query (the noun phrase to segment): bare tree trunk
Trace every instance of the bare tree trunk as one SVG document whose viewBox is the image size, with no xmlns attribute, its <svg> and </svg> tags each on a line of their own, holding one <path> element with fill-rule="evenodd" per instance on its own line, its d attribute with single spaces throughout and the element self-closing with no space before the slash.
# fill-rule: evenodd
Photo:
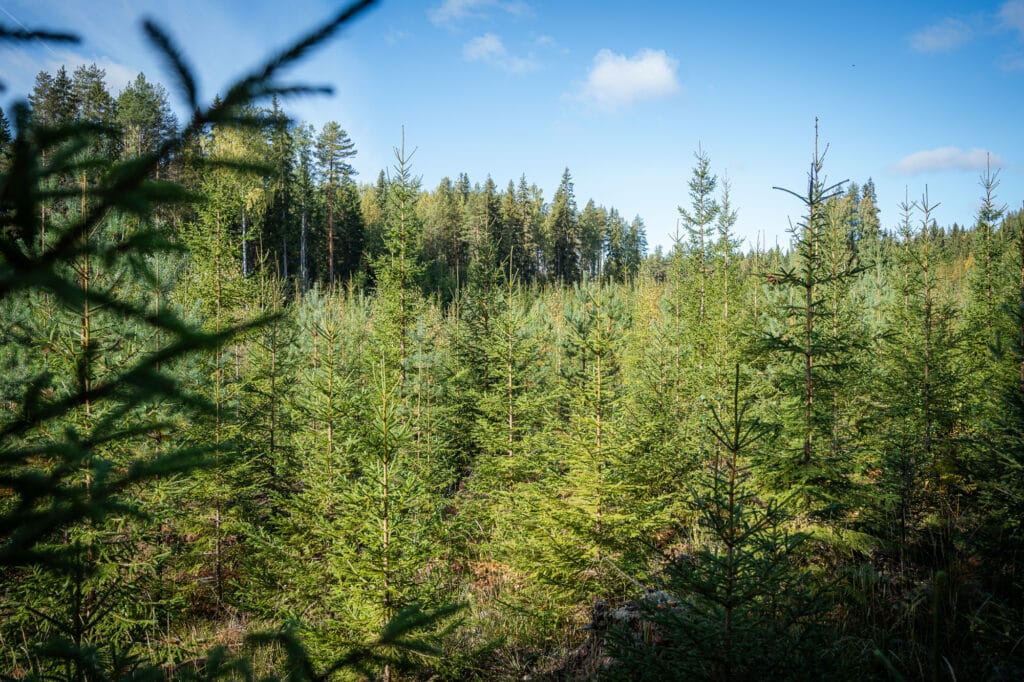
<svg viewBox="0 0 1024 682">
<path fill-rule="evenodd" d="M 333 182 L 331 179 L 328 190 L 328 254 L 329 286 L 332 291 L 335 281 L 334 256 L 334 191 Z"/>
<path fill-rule="evenodd" d="M 247 242 L 248 238 L 247 229 L 247 216 L 244 205 L 241 212 L 241 232 L 242 230 L 241 241 L 242 271 L 243 278 L 248 275 L 248 255 Z"/>
<path fill-rule="evenodd" d="M 304 204 L 301 216 L 300 239 L 300 276 L 303 293 L 307 290 L 309 285 L 309 274 L 307 258 L 307 230 L 308 212 Z"/>
</svg>

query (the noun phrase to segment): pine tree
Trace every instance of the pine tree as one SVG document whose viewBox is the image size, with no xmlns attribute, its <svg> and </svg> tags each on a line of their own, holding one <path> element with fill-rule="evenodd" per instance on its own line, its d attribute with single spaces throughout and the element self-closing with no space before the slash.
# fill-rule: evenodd
<svg viewBox="0 0 1024 682">
<path fill-rule="evenodd" d="M 353 633 L 345 599 L 335 598 L 349 589 L 347 585 L 338 586 L 328 599 L 324 594 L 325 581 L 337 582 L 336 545 L 351 516 L 342 512 L 343 494 L 359 470 L 352 448 L 354 434 L 360 427 L 358 374 L 366 370 L 365 350 L 369 340 L 366 306 L 341 291 L 322 294 L 315 288 L 304 296 L 294 313 L 297 341 L 281 359 L 295 370 L 291 377 L 295 389 L 282 395 L 282 409 L 293 414 L 297 428 L 291 443 L 294 450 L 293 465 L 286 468 L 275 501 L 281 510 L 271 518 L 268 536 L 260 539 L 255 567 L 266 564 L 256 575 L 271 599 L 253 606 L 268 618 L 282 612 L 293 618 L 301 618 L 315 638 L 314 652 L 321 653 L 336 647 Z"/>
<path fill-rule="evenodd" d="M 543 200 L 540 190 L 535 185 L 527 186 L 525 175 L 522 175 L 517 187 L 516 200 L 520 221 L 523 227 L 524 245 L 521 253 L 513 254 L 514 259 L 518 264 L 516 269 L 523 274 L 524 283 L 530 283 L 537 279 L 543 271 L 546 246 L 543 221 L 541 215 Z"/>
<path fill-rule="evenodd" d="M 464 215 L 465 208 L 450 179 L 445 176 L 434 191 L 424 198 L 423 207 L 424 231 L 424 260 L 429 270 L 427 290 L 439 291 L 443 301 L 448 302 L 453 299 L 466 278 L 469 249 L 463 233 Z"/>
<path fill-rule="evenodd" d="M 498 245 L 499 263 L 507 277 L 511 271 L 519 278 L 523 277 L 521 270 L 523 259 L 523 254 L 526 248 L 526 226 L 524 222 L 524 217 L 519 209 L 515 184 L 510 180 L 501 200 L 501 223 L 505 233 Z"/>
<path fill-rule="evenodd" d="M 473 476 L 471 495 L 490 496 L 491 492 L 500 495 L 516 481 L 525 463 L 523 452 L 530 449 L 534 434 L 542 430 L 541 414 L 546 400 L 535 392 L 540 380 L 539 330 L 535 328 L 529 298 L 523 291 L 516 274 L 503 267 L 503 273 L 474 264 L 464 295 L 459 300 L 458 345 L 452 352 L 451 389 L 447 392 L 451 412 L 448 422 L 465 420 L 460 471 Z"/>
<path fill-rule="evenodd" d="M 208 416 L 215 406 L 179 383 L 188 355 L 221 348 L 241 327 L 203 331 L 169 308 L 145 300 L 152 289 L 166 285 L 166 274 L 150 271 L 151 257 L 174 249 L 148 221 L 160 202 L 188 202 L 192 197 L 176 185 L 151 181 L 158 169 L 208 125 L 238 121 L 238 108 L 256 96 L 310 92 L 309 88 L 276 82 L 277 73 L 334 33 L 368 2 L 346 9 L 229 90 L 225 100 L 205 108 L 195 102 L 194 81 L 165 33 L 148 21 L 145 30 L 176 69 L 194 117 L 186 130 L 160 141 L 153 153 L 123 165 L 112 159 L 59 154 L 64 148 L 88 151 L 95 126 L 63 121 L 58 129 L 40 115 L 34 122 L 26 103 L 14 106 L 17 132 L 11 163 L 0 178 L 0 313 L 12 306 L 26 312 L 25 300 L 37 298 L 65 319 L 81 318 L 85 302 L 96 304 L 94 322 L 104 321 L 122 337 L 110 345 L 97 333 L 83 346 L 79 337 L 36 340 L 22 335 L 0 351 L 5 367 L 11 357 L 20 371 L 3 382 L 0 418 L 0 467 L 6 488 L 0 511 L 0 604 L 3 641 L 10 642 L 8 613 L 33 614 L 32 634 L 23 628 L 11 670 L 17 676 L 75 679 L 148 678 L 168 676 L 251 676 L 253 649 L 270 650 L 271 666 L 279 661 L 297 680 L 325 677 L 369 658 L 366 646 L 351 647 L 319 673 L 290 628 L 252 637 L 241 657 L 217 647 L 198 660 L 182 661 L 181 650 L 166 658 L 142 647 L 155 631 L 156 613 L 149 609 L 154 582 L 142 579 L 164 561 L 152 535 L 139 537 L 135 523 L 164 508 L 146 496 L 156 478 L 172 478 L 211 460 L 208 446 L 189 447 L 179 435 L 184 426 Z M 81 212 L 71 205 L 52 225 L 52 241 L 34 240 L 47 216 L 38 209 L 64 193 L 57 185 L 85 166 L 105 170 L 81 188 Z M 388 647 L 390 651 L 432 653 L 433 646 L 408 639 L 409 626 L 436 624 L 436 616 L 416 611 L 401 611 L 369 647 Z M 91 364 L 96 373 L 75 371 L 58 377 L 42 370 L 59 348 L 80 367 Z M 29 594 L 21 576 L 50 576 L 59 589 Z M 3 39 L 68 39 L 61 33 L 4 30 Z M 109 239 L 126 217 L 139 223 L 131 239 Z M 85 285 L 79 265 L 88 259 L 95 267 Z M 88 536 L 109 531 L 109 543 L 89 542 Z"/>
<path fill-rule="evenodd" d="M 722 189 L 718 213 L 715 225 L 716 239 L 714 247 L 715 268 L 714 285 L 720 310 L 718 317 L 718 332 L 714 335 L 715 343 L 715 354 L 719 368 L 727 366 L 734 361 L 737 344 L 733 341 L 740 326 L 739 319 L 734 311 L 730 319 L 730 303 L 735 309 L 743 300 L 743 292 L 740 274 L 741 255 L 740 251 L 741 243 L 733 232 L 738 216 L 738 211 L 733 206 L 731 199 L 731 184 L 728 178 L 722 180 Z"/>
<path fill-rule="evenodd" d="M 571 283 L 580 281 L 580 261 L 579 252 L 580 246 L 579 223 L 573 189 L 572 179 L 568 168 L 566 168 L 552 202 L 547 221 L 547 231 L 551 254 L 549 263 L 550 275 L 554 280 L 564 283 Z"/>
<path fill-rule="evenodd" d="M 148 82 L 141 72 L 133 82 L 129 83 L 118 96 L 116 106 L 116 120 L 122 131 L 121 148 L 125 158 L 133 158 L 154 152 L 160 141 L 173 132 L 177 126 L 177 122 L 169 104 L 166 91 L 161 85 Z"/>
<path fill-rule="evenodd" d="M 450 339 L 451 350 L 448 356 L 445 403 L 448 414 L 446 421 L 449 445 L 457 476 L 461 478 L 471 474 L 485 446 L 478 430 L 480 421 L 483 417 L 483 396 L 488 395 L 498 383 L 498 368 L 492 364 L 488 352 L 489 344 L 494 334 L 493 326 L 500 307 L 499 272 L 489 267 L 489 262 L 478 256 L 471 261 L 465 284 L 453 306 Z"/>
<path fill-rule="evenodd" d="M 787 318 L 768 331 L 764 340 L 766 350 L 775 354 L 779 365 L 776 369 L 787 427 L 786 435 L 792 444 L 792 453 L 766 462 L 764 474 L 787 494 L 798 491 L 802 510 L 807 514 L 836 522 L 840 520 L 850 482 L 849 475 L 852 463 L 845 454 L 832 448 L 835 416 L 830 397 L 835 389 L 835 377 L 851 344 L 845 330 L 837 330 L 829 323 L 826 293 L 828 288 L 838 286 L 857 274 L 852 263 L 842 264 L 833 272 L 828 263 L 824 238 L 827 227 L 829 201 L 834 199 L 843 183 L 826 186 L 822 178 L 823 154 L 819 154 L 816 127 L 815 149 L 808 178 L 808 190 L 803 196 L 784 189 L 800 200 L 808 214 L 794 228 L 791 258 L 792 264 L 773 273 L 770 280 L 788 299 L 781 312 Z"/>
<path fill-rule="evenodd" d="M 545 309 L 506 271 L 501 282 L 492 283 L 486 296 L 470 280 L 465 291 L 461 324 L 457 331 L 460 353 L 452 355 L 451 379 L 447 379 L 445 426 L 459 426 L 465 440 L 450 443 L 469 461 L 461 476 L 453 502 L 458 511 L 451 529 L 455 555 L 466 568 L 467 592 L 474 615 L 471 627 L 481 632 L 480 637 L 502 642 L 501 649 L 513 650 L 525 644 L 521 634 L 528 631 L 531 644 L 554 636 L 558 620 L 537 604 L 547 605 L 555 588 L 526 579 L 529 571 L 539 567 L 524 558 L 524 549 L 538 540 L 523 529 L 524 521 L 537 515 L 537 481 L 545 476 L 549 458 L 541 456 L 551 444 L 543 418 L 552 404 L 550 367 L 543 350 L 550 341 Z M 479 321 L 486 315 L 486 327 Z"/>
<path fill-rule="evenodd" d="M 834 197 L 826 203 L 822 230 L 820 237 L 822 266 L 827 279 L 821 283 L 819 290 L 822 300 L 822 319 L 828 339 L 842 348 L 830 368 L 828 381 L 820 395 L 823 409 L 831 410 L 829 421 L 829 449 L 838 460 L 853 462 L 860 459 L 860 438 L 864 431 L 866 404 L 870 399 L 869 385 L 872 366 L 861 351 L 869 346 L 868 328 L 864 323 L 865 316 L 859 299 L 855 294 L 864 269 L 859 260 L 858 223 L 855 204 L 851 195 Z"/>
<path fill-rule="evenodd" d="M 687 365 L 691 357 L 676 333 L 666 287 L 643 276 L 635 285 L 630 297 L 633 301 L 633 325 L 628 336 L 624 356 L 624 421 L 619 427 L 629 434 L 630 442 L 626 458 L 629 462 L 624 475 L 631 488 L 630 507 L 650 527 L 649 536 L 649 552 L 657 553 L 656 545 L 666 542 L 680 511 L 679 489 L 686 485 L 696 467 L 693 444 L 693 414 L 700 406 L 682 394 L 681 381 L 676 373 L 676 363 Z"/>
<path fill-rule="evenodd" d="M 623 577 L 639 569 L 638 538 L 645 534 L 646 524 L 627 503 L 632 494 L 627 473 L 631 451 L 628 431 L 621 427 L 624 420 L 622 367 L 625 330 L 630 326 L 630 312 L 618 289 L 595 282 L 575 286 L 565 312 L 565 353 L 561 368 L 565 416 L 555 416 L 558 426 L 548 426 L 553 435 L 543 477 L 523 495 L 536 498 L 537 513 L 522 529 L 531 537 L 521 540 L 529 547 L 527 569 L 558 592 L 564 609 L 567 604 L 598 595 L 611 596 L 622 593 Z"/>
<path fill-rule="evenodd" d="M 969 465 L 972 480 L 978 482 L 984 507 L 983 546 L 989 558 L 996 565 L 1003 566 L 1001 578 L 994 582 L 993 593 L 1012 610 L 1020 610 L 1024 571 L 1020 568 L 1024 553 L 1024 459 L 1024 211 L 1019 210 L 1005 218 L 1000 232 L 1008 244 L 1002 277 L 1005 286 L 1004 303 L 1002 307 L 1003 331 L 991 348 L 999 367 L 998 386 L 1000 407 L 984 434 L 982 455 Z"/>
<path fill-rule="evenodd" d="M 0 171 L 6 170 L 9 148 L 12 141 L 12 132 L 10 127 L 10 123 L 2 107 L 0 107 Z"/>
<path fill-rule="evenodd" d="M 303 293 L 311 286 L 312 268 L 310 257 L 310 249 L 311 239 L 310 234 L 311 216 L 315 207 L 313 152 L 314 139 L 312 126 L 299 126 L 294 133 L 297 157 L 296 188 L 295 192 L 299 206 L 300 217 L 299 238 L 299 275 L 300 289 Z"/>
<path fill-rule="evenodd" d="M 26 105 L 15 106 L 19 117 L 17 148 L 1 181 L 0 205 L 19 209 L 4 212 L 0 298 L 27 311 L 40 304 L 46 314 L 18 322 L 11 338 L 22 349 L 4 360 L 19 358 L 16 372 L 4 388 L 2 428 L 4 473 L 11 494 L 3 508 L 0 564 L 25 590 L 36 586 L 44 597 L 3 591 L 5 612 L 12 596 L 38 608 L 27 624 L 39 648 L 19 662 L 38 676 L 60 672 L 70 679 L 105 675 L 104 670 L 138 667 L 137 631 L 151 614 L 146 592 L 159 557 L 148 560 L 138 552 L 145 544 L 146 524 L 134 519 L 142 483 L 196 465 L 196 453 L 188 448 L 156 446 L 177 426 L 174 411 L 198 400 L 181 390 L 163 366 L 219 336 L 198 336 L 173 311 L 152 311 L 140 299 L 146 283 L 158 280 L 145 253 L 164 255 L 170 247 L 145 220 L 158 197 L 184 198 L 178 188 L 143 186 L 152 163 L 129 172 L 113 165 L 96 144 L 95 126 L 72 124 L 47 139 L 49 154 L 65 146 L 83 151 L 61 157 L 39 177 L 24 177 L 45 153 L 36 134 L 47 121 L 30 121 Z M 26 247 L 46 216 L 38 210 L 53 199 L 59 177 L 78 167 L 103 167 L 122 184 L 113 192 L 107 174 L 84 175 L 78 202 L 50 224 L 53 241 Z M 145 225 L 127 245 L 113 239 L 126 215 Z M 9 194 L 19 187 L 30 192 L 27 204 Z M 151 342 L 165 333 L 169 346 L 153 348 Z M 56 646 L 67 653 L 60 661 L 45 650 Z"/>
<path fill-rule="evenodd" d="M 856 245 L 858 258 L 863 265 L 865 276 L 862 283 L 863 296 L 870 311 L 869 328 L 877 343 L 882 331 L 883 310 L 886 306 L 889 293 L 887 283 L 889 248 L 890 242 L 881 228 L 878 216 L 877 200 L 873 181 L 869 178 L 865 184 L 856 205 L 857 240 Z"/>
<path fill-rule="evenodd" d="M 813 593 L 806 573 L 797 568 L 805 536 L 787 531 L 789 520 L 784 501 L 761 501 L 753 476 L 751 452 L 770 443 L 772 428 L 747 415 L 750 404 L 740 402 L 740 369 L 737 365 L 728 414 L 721 414 L 713 407 L 704 452 L 721 452 L 706 462 L 696 487 L 689 494 L 688 505 L 696 520 L 691 532 L 692 553 L 676 555 L 666 566 L 661 590 L 648 592 L 640 603 L 645 636 L 623 629 L 611 632 L 611 653 L 618 660 L 611 676 L 626 679 L 788 679 L 820 674 L 829 654 L 821 649 L 826 640 L 811 618 Z"/>
<path fill-rule="evenodd" d="M 936 500 L 947 493 L 948 474 L 959 467 L 952 461 L 956 456 L 954 432 L 958 429 L 958 382 L 956 373 L 959 339 L 955 328 L 956 312 L 939 287 L 938 271 L 940 262 L 931 229 L 934 209 L 926 192 L 919 203 L 903 203 L 902 251 L 899 255 L 903 274 L 894 307 L 889 316 L 893 326 L 887 333 L 888 346 L 886 350 L 891 359 L 886 395 L 889 438 L 883 449 L 883 494 L 892 501 L 892 507 L 880 510 L 882 517 L 898 524 L 888 534 L 902 553 L 910 551 L 926 515 L 937 510 Z M 921 226 L 914 231 L 911 221 L 914 210 L 921 212 Z"/>
<path fill-rule="evenodd" d="M 1000 288 L 999 265 L 1003 258 L 1003 241 L 997 229 L 1000 221 L 1005 213 L 1005 206 L 997 203 L 996 192 L 999 186 L 999 173 L 987 165 L 985 173 L 981 176 L 980 183 L 983 193 L 977 215 L 971 251 L 975 265 L 969 277 L 971 294 L 969 307 L 966 313 L 974 347 L 982 351 L 973 358 L 978 364 L 977 371 L 972 373 L 977 382 L 971 392 L 975 404 L 971 406 L 980 420 L 987 420 L 991 415 L 1001 411 L 997 387 L 999 370 L 993 355 L 982 350 L 995 342 L 997 334 L 1006 334 L 1009 330 L 1004 328 L 1008 318 L 999 314 L 1000 302 Z"/>
<path fill-rule="evenodd" d="M 317 139 L 316 151 L 320 174 L 326 196 L 327 220 L 327 273 L 329 286 L 333 288 L 336 284 L 335 269 L 335 224 L 336 200 L 339 188 L 349 183 L 354 171 L 348 160 L 356 155 L 355 146 L 344 129 L 335 121 L 330 121 L 323 126 Z"/>
<path fill-rule="evenodd" d="M 240 420 L 242 424 L 240 439 L 242 458 L 252 463 L 251 471 L 260 492 L 259 508 L 252 511 L 263 522 L 272 512 L 271 505 L 279 504 L 280 500 L 266 498 L 274 496 L 286 496 L 294 484 L 294 472 L 296 468 L 295 438 L 298 430 L 297 417 L 293 408 L 295 401 L 293 392 L 299 389 L 295 382 L 297 358 L 290 351 L 296 344 L 297 328 L 291 310 L 285 307 L 285 284 L 281 277 L 262 269 L 258 275 L 256 296 L 259 314 L 271 316 L 266 325 L 249 337 L 247 347 L 247 364 L 240 402 Z"/>
<path fill-rule="evenodd" d="M 710 249 L 712 242 L 712 226 L 720 210 L 718 203 L 714 196 L 718 177 L 710 172 L 710 159 L 703 150 L 699 149 L 695 156 L 697 163 L 693 170 L 691 179 L 688 184 L 691 203 L 690 211 L 679 206 L 678 210 L 689 239 L 684 247 L 689 263 L 689 270 L 697 281 L 698 300 L 696 314 L 692 316 L 693 323 L 693 336 L 696 341 L 696 357 L 699 369 L 702 369 L 707 359 L 707 292 L 710 275 Z"/>
<path fill-rule="evenodd" d="M 2 107 L 0 107 L 0 144 L 2 144 L 6 153 L 6 148 L 12 140 L 12 133 L 9 121 L 6 115 L 3 111 Z"/>
<path fill-rule="evenodd" d="M 421 250 L 422 230 L 415 208 L 419 195 L 419 179 L 412 175 L 410 163 L 412 154 L 406 154 L 403 130 L 402 146 L 394 150 L 396 162 L 394 169 L 395 176 L 390 181 L 387 193 L 387 212 L 384 239 L 385 252 L 375 263 L 375 272 L 377 277 L 378 327 L 387 356 L 388 366 L 400 372 L 402 390 L 406 386 L 410 339 L 415 325 L 416 311 L 420 303 L 419 280 L 422 271 L 419 256 Z"/>
<path fill-rule="evenodd" d="M 106 72 L 93 64 L 88 66 L 82 65 L 73 72 L 72 79 L 73 100 L 76 106 L 75 119 L 100 123 L 112 123 L 115 115 L 115 102 L 107 90 L 105 82 Z"/>
<path fill-rule="evenodd" d="M 646 229 L 643 221 L 638 214 L 630 223 L 624 235 L 624 249 L 623 282 L 634 282 L 639 275 L 642 264 L 647 255 L 647 246 Z"/>
<path fill-rule="evenodd" d="M 370 414 L 364 431 L 359 437 L 359 451 L 362 474 L 346 492 L 351 519 L 365 519 L 363 526 L 357 525 L 338 548 L 345 565 L 352 566 L 351 577 L 360 586 L 360 598 L 368 598 L 365 612 L 372 632 L 379 630 L 406 605 L 437 597 L 430 592 L 437 589 L 429 573 L 428 561 L 434 555 L 432 538 L 436 535 L 437 511 L 428 495 L 430 479 L 425 460 L 412 458 L 411 446 L 412 432 L 407 421 L 402 419 L 398 399 L 399 375 L 383 364 L 375 374 Z"/>
<path fill-rule="evenodd" d="M 983 306 L 983 322 L 989 326 L 994 320 L 995 309 L 996 265 L 998 258 L 996 231 L 1000 220 L 1005 212 L 1005 207 L 996 204 L 995 192 L 999 187 L 998 171 L 993 172 L 987 160 L 986 171 L 980 182 L 984 194 L 977 216 L 976 233 L 978 242 L 976 246 L 977 259 L 979 266 L 978 286 Z"/>
<path fill-rule="evenodd" d="M 505 237 L 502 221 L 500 199 L 497 194 L 497 187 L 489 175 L 483 185 L 471 194 L 467 207 L 467 232 L 470 236 L 472 252 L 471 259 L 479 260 L 483 267 L 496 270 L 509 247 L 508 243 L 502 243 Z"/>
<path fill-rule="evenodd" d="M 237 343 L 218 347 L 193 368 L 200 390 L 213 407 L 210 413 L 192 423 L 186 439 L 194 443 L 211 442 L 215 453 L 214 464 L 196 477 L 190 501 L 191 514 L 181 520 L 181 532 L 195 538 L 185 553 L 187 570 L 193 575 L 196 602 L 218 616 L 232 613 L 235 607 L 231 580 L 242 561 L 243 549 L 239 542 L 252 498 L 259 494 L 252 472 L 257 463 L 242 447 L 239 413 L 242 403 L 244 345 Z M 232 124 L 215 126 L 203 144 L 204 160 L 218 164 L 201 175 L 201 188 L 206 199 L 197 212 L 194 222 L 183 226 L 182 239 L 190 251 L 188 273 L 175 295 L 182 307 L 193 307 L 205 326 L 213 329 L 240 322 L 253 314 L 254 282 L 247 277 L 251 263 L 248 239 L 251 226 L 263 212 L 266 198 L 261 178 L 239 167 L 255 163 L 260 155 L 260 119 L 256 127 L 242 128 Z"/>
<path fill-rule="evenodd" d="M 71 123 L 75 118 L 78 107 L 75 97 L 72 78 L 68 74 L 65 67 L 61 66 L 53 76 L 45 72 L 41 72 L 37 75 L 33 93 L 28 97 L 33 113 L 33 120 L 37 125 L 54 127 Z"/>
<path fill-rule="evenodd" d="M 291 123 L 275 97 L 267 114 L 267 130 L 269 139 L 268 160 L 273 172 L 268 179 L 267 189 L 270 196 L 260 251 L 278 255 L 270 261 L 284 281 L 288 283 L 294 270 L 288 245 L 292 244 L 291 255 L 301 251 L 294 242 L 293 192 L 296 188 L 296 148 Z"/>
<path fill-rule="evenodd" d="M 616 209 L 612 208 L 601 219 L 606 225 L 603 248 L 603 261 L 600 274 L 608 281 L 624 282 L 627 278 L 628 246 L 628 224 Z M 603 207 L 600 213 L 605 213 Z"/>
<path fill-rule="evenodd" d="M 579 217 L 580 251 L 580 263 L 583 274 L 587 279 L 594 279 L 601 275 L 604 263 L 605 253 L 605 244 L 610 239 L 609 228 L 609 217 L 604 207 L 598 208 L 592 199 L 587 202 Z M 618 273 L 607 273 L 611 277 L 615 277 Z M 623 257 L 619 253 L 618 260 L 620 264 Z M 609 252 L 609 259 L 613 258 Z"/>
</svg>

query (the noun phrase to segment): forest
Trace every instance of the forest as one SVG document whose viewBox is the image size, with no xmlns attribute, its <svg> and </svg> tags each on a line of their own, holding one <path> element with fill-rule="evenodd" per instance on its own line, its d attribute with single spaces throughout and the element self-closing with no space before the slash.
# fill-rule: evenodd
<svg viewBox="0 0 1024 682">
<path fill-rule="evenodd" d="M 289 118 L 283 101 L 307 88 L 280 79 L 285 69 L 346 25 L 366 2 L 346 9 L 207 104 L 197 102 L 192 74 L 167 34 L 150 22 L 145 29 L 194 115 L 178 121 L 164 86 L 142 74 L 115 95 L 97 65 L 39 73 L 28 98 L 0 115 L 0 678 L 17 680 L 260 679 L 502 680 L 1020 679 L 1024 674 L 1024 212 L 1004 204 L 995 167 L 981 175 L 975 224 L 942 226 L 933 217 L 941 197 L 909 194 L 884 225 L 871 179 L 833 184 L 817 129 L 808 130 L 807 177 L 781 179 L 801 216 L 784 247 L 744 247 L 734 231 L 738 208 L 707 151 L 698 149 L 678 197 L 679 230 L 673 248 L 648 253 L 644 222 L 590 200 L 580 208 L 568 168 L 550 200 L 525 176 L 499 184 L 462 173 L 425 189 L 416 173 L 413 141 L 397 130 L 394 165 L 361 182 L 350 165 L 358 147 L 338 121 L 317 128 Z M 62 33 L 4 30 L 4 40 L 72 40 Z"/>
</svg>

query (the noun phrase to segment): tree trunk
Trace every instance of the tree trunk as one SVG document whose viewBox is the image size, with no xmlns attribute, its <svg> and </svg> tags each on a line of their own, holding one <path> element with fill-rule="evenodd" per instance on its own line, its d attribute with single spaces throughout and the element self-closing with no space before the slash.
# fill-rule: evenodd
<svg viewBox="0 0 1024 682">
<path fill-rule="evenodd" d="M 304 204 L 301 215 L 300 238 L 300 275 L 302 290 L 304 292 L 308 289 L 309 283 L 309 274 L 307 258 L 307 230 L 308 212 Z"/>
<path fill-rule="evenodd" d="M 241 245 L 242 267 L 242 274 L 245 278 L 248 274 L 248 264 L 247 241 L 248 237 L 247 230 L 247 216 L 244 205 L 241 212 Z"/>
</svg>

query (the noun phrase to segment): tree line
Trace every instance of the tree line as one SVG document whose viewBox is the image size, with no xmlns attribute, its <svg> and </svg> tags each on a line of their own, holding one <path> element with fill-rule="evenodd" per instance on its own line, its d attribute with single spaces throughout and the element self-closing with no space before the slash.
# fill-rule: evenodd
<svg viewBox="0 0 1024 682">
<path fill-rule="evenodd" d="M 319 128 L 291 120 L 274 98 L 267 107 L 249 107 L 242 115 L 252 118 L 253 126 L 209 125 L 160 169 L 164 176 L 206 193 L 207 201 L 212 201 L 211 182 L 232 187 L 231 197 L 224 195 L 222 211 L 241 257 L 242 276 L 268 266 L 303 292 L 315 285 L 336 286 L 349 282 L 371 287 L 375 281 L 374 261 L 382 254 L 389 192 L 394 179 L 387 168 L 372 183 L 358 184 L 351 160 L 358 152 L 349 134 L 334 120 Z M 424 191 L 417 176 L 408 178 L 417 194 L 416 219 L 423 225 L 417 256 L 424 263 L 421 287 L 449 301 L 464 283 L 471 261 L 479 258 L 495 267 L 504 264 L 525 282 L 571 282 L 602 277 L 622 282 L 636 277 L 646 252 L 645 226 L 639 217 L 630 220 L 589 200 L 581 211 L 576 204 L 571 173 L 566 169 L 550 203 L 544 200 L 542 191 L 524 175 L 501 191 L 491 177 L 474 184 L 465 173 L 442 179 L 434 191 Z M 81 120 L 113 127 L 101 144 L 104 152 L 125 159 L 151 152 L 177 123 L 165 88 L 140 74 L 115 97 L 109 93 L 103 70 L 94 65 L 77 67 L 70 75 L 64 66 L 54 73 L 40 72 L 28 99 L 35 124 L 54 127 Z M 225 168 L 219 173 L 199 176 L 190 170 L 198 158 L 222 158 L 259 168 Z M 176 230 L 188 215 L 175 213 L 167 224 Z M 9 123 L 0 109 L 5 141 L 10 141 Z"/>
</svg>

